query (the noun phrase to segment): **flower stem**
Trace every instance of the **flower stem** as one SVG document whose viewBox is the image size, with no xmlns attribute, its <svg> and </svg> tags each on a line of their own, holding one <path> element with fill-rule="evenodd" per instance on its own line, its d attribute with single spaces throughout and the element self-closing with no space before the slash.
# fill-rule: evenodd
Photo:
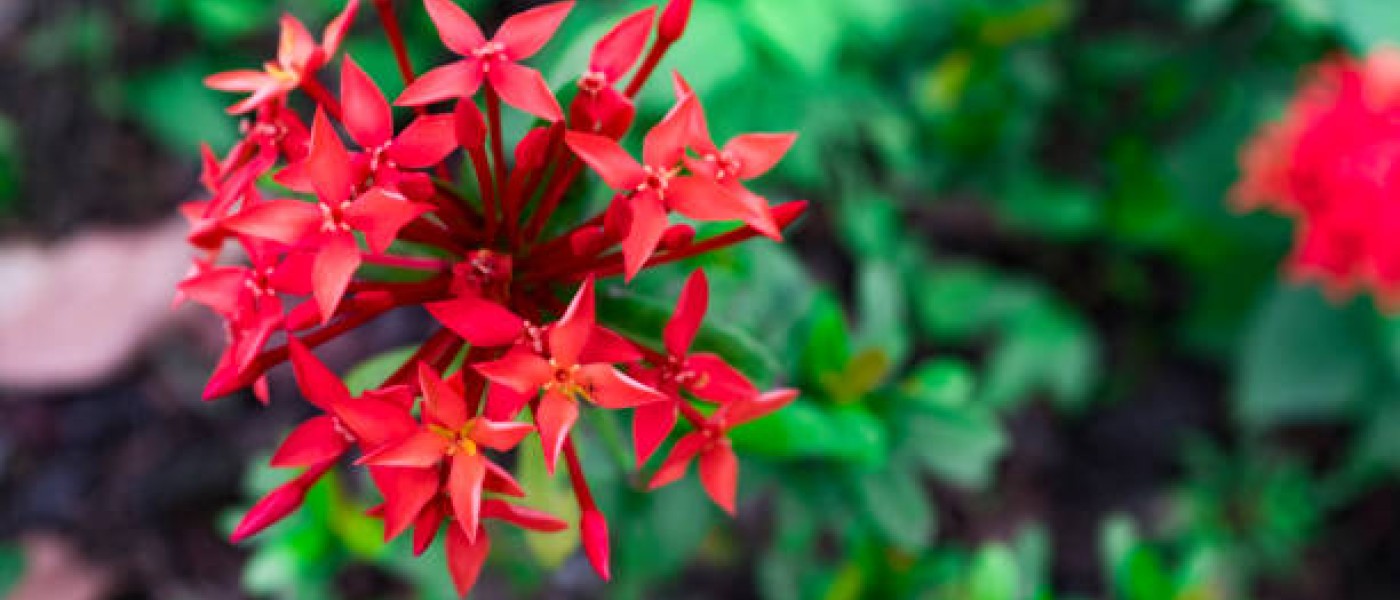
<svg viewBox="0 0 1400 600">
<path fill-rule="evenodd" d="M 342 112 L 340 102 L 314 77 L 308 76 L 302 79 L 300 87 L 306 93 L 332 118 L 337 121 L 342 121 Z"/>
<path fill-rule="evenodd" d="M 503 191 L 506 179 L 506 168 L 504 154 L 504 144 L 501 120 L 500 98 L 494 88 L 489 84 L 485 86 L 491 151 L 494 168 L 493 175 L 495 183 L 494 189 L 499 193 Z M 487 237 L 494 238 L 495 231 L 493 229 Z"/>
<path fill-rule="evenodd" d="M 363 254 L 362 259 L 365 263 L 396 268 L 426 271 L 448 271 L 452 266 L 450 262 L 439 259 L 399 256 L 383 254 Z"/>
<path fill-rule="evenodd" d="M 411 84 L 416 78 L 412 64 L 408 55 L 401 28 L 392 6 L 392 0 L 375 0 L 374 4 L 380 20 L 395 56 L 396 61 L 405 85 Z"/>
</svg>

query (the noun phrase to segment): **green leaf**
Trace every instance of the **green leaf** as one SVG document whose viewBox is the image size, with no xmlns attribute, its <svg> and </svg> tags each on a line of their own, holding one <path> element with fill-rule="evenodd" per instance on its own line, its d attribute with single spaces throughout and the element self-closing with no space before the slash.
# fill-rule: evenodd
<svg viewBox="0 0 1400 600">
<path fill-rule="evenodd" d="M 741 453 L 760 455 L 778 458 L 813 457 L 827 455 L 842 443 L 844 437 L 825 410 L 805 398 L 800 398 L 783 409 L 762 419 L 735 427 L 730 433 L 730 438 Z"/>
<path fill-rule="evenodd" d="M 521 445 L 517 454 L 516 475 L 521 485 L 530 492 L 519 504 L 551 514 L 571 524 L 567 530 L 553 533 L 526 531 L 524 535 L 527 548 L 541 566 L 551 570 L 556 569 L 568 559 L 580 545 L 580 532 L 576 526 L 579 516 L 579 510 L 563 469 L 551 476 L 546 468 L 541 445 L 531 438 Z"/>
<path fill-rule="evenodd" d="M 744 22 L 750 25 L 791 65 L 809 75 L 816 75 L 831 62 L 841 31 L 841 23 L 837 13 L 827 0 L 749 0 L 743 6 Z"/>
<path fill-rule="evenodd" d="M 1400 3 L 1384 0 L 1333 0 L 1337 24 L 1343 36 L 1357 52 L 1363 53 L 1381 46 L 1400 44 Z"/>
<path fill-rule="evenodd" d="M 997 462 L 1008 448 L 1007 438 L 996 416 L 989 409 L 974 406 L 950 407 L 933 405 L 921 407 L 917 412 L 911 412 L 904 418 L 905 436 L 902 446 L 939 478 L 953 484 L 972 489 L 983 489 L 991 483 Z"/>
<path fill-rule="evenodd" d="M 1268 299 L 1253 321 L 1243 343 L 1235 400 L 1237 413 L 1246 423 L 1255 426 L 1268 426 L 1286 422 L 1334 418 L 1350 412 L 1365 393 L 1368 382 L 1375 373 L 1376 349 L 1366 330 L 1371 323 L 1354 308 L 1350 310 L 1330 304 L 1314 288 L 1291 288 L 1279 287 Z"/>
<path fill-rule="evenodd" d="M 881 349 L 891 368 L 899 368 L 907 358 L 912 345 L 905 301 L 906 295 L 899 271 L 893 263 L 885 260 L 875 260 L 861 264 L 857 277 L 857 310 L 861 321 L 856 343 L 859 347 L 873 347 Z"/>
<path fill-rule="evenodd" d="M 972 600 L 1018 600 L 1023 597 L 1020 572 L 1015 555 L 1010 549 L 1001 544 L 991 544 L 979 550 L 971 565 L 967 599 Z"/>
<path fill-rule="evenodd" d="M 859 401 L 867 394 L 875 390 L 885 379 L 892 368 L 891 361 L 886 353 L 879 349 L 871 348 L 856 354 L 847 364 L 841 373 L 825 373 L 820 376 L 820 385 L 837 403 L 854 402 Z"/>
<path fill-rule="evenodd" d="M 829 448 L 828 452 L 831 457 L 861 465 L 874 466 L 886 463 L 890 448 L 889 437 L 883 423 L 865 407 L 860 405 L 844 405 L 833 407 L 830 412 L 830 422 L 840 438 L 838 442 Z"/>
<path fill-rule="evenodd" d="M 7 593 L 19 580 L 23 572 L 24 558 L 18 547 L 6 545 L 0 547 L 0 593 Z"/>
<path fill-rule="evenodd" d="M 882 537 L 901 548 L 916 551 L 924 548 L 931 542 L 934 528 L 934 515 L 931 505 L 931 499 L 925 495 L 915 470 L 895 461 L 884 469 L 861 475 L 856 489 L 862 508 L 872 524 Z"/>
<path fill-rule="evenodd" d="M 417 346 L 407 346 L 382 352 L 361 362 L 349 370 L 344 376 L 344 380 L 352 395 L 357 396 L 370 389 L 377 388 L 406 362 L 418 348 Z"/>
<path fill-rule="evenodd" d="M 202 141 L 206 141 L 214 148 L 224 148 L 232 144 L 236 136 L 236 121 L 225 114 L 224 107 L 237 98 L 207 89 L 202 83 L 204 76 L 213 70 L 205 62 L 194 59 L 187 59 L 180 62 L 138 74 L 126 82 L 126 100 L 124 109 L 166 146 L 180 153 L 192 156 L 197 152 Z"/>
<path fill-rule="evenodd" d="M 1082 322 L 1057 307 L 1042 304 L 1014 315 L 1006 325 L 1001 338 L 992 353 L 984 374 L 983 401 L 993 406 L 1008 407 L 1025 400 L 1034 392 L 1045 390 L 1063 408 L 1078 408 L 1087 400 L 1099 376 L 1099 351 L 1096 339 Z"/>
<path fill-rule="evenodd" d="M 973 399 L 976 385 L 975 377 L 970 366 L 958 359 L 943 358 L 922 362 L 916 367 L 901 387 L 901 393 L 921 406 L 931 407 L 954 408 L 967 404 Z"/>
<path fill-rule="evenodd" d="M 829 293 L 822 293 L 815 298 L 809 312 L 804 344 L 800 363 L 804 381 L 823 385 L 828 376 L 843 376 L 851 357 L 851 338 L 844 313 L 838 300 Z"/>
<path fill-rule="evenodd" d="M 200 0 L 186 3 L 192 24 L 200 35 L 215 41 L 223 42 L 247 35 L 265 26 L 273 20 L 275 4 L 261 0 Z"/>
</svg>

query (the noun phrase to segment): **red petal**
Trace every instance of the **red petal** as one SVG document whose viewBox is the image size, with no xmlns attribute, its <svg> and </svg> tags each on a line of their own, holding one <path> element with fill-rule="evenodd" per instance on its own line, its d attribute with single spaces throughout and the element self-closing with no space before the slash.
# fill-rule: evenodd
<svg viewBox="0 0 1400 600">
<path fill-rule="evenodd" d="M 771 413 L 791 403 L 800 393 L 794 389 L 779 389 L 764 393 L 757 397 L 746 401 L 729 404 L 724 407 L 727 422 L 732 426 L 755 420 Z"/>
<path fill-rule="evenodd" d="M 278 61 L 284 68 L 305 65 L 314 53 L 319 49 L 319 45 L 304 24 L 289 14 L 284 14 L 280 20 L 280 31 L 278 53 Z"/>
<path fill-rule="evenodd" d="M 480 454 L 471 454 L 459 453 L 452 458 L 447 489 L 459 527 L 472 539 L 476 537 L 479 527 L 482 486 L 486 473 L 486 459 Z"/>
<path fill-rule="evenodd" d="M 658 37 L 661 43 L 671 43 L 680 38 L 685 30 L 692 6 L 692 0 L 671 0 L 664 9 L 658 25 Z"/>
<path fill-rule="evenodd" d="M 490 549 L 490 540 L 484 529 L 478 532 L 473 542 L 459 526 L 448 527 L 446 547 L 449 572 L 459 595 L 465 596 L 471 591 L 479 576 Z"/>
<path fill-rule="evenodd" d="M 459 429 L 467 422 L 469 415 L 464 397 L 441 379 L 425 361 L 418 364 L 418 374 L 420 387 L 424 399 L 423 413 L 428 421 L 454 431 Z"/>
<path fill-rule="evenodd" d="M 359 0 L 350 0 L 343 11 L 332 20 L 324 29 L 322 39 L 322 48 L 328 59 L 336 53 L 346 33 L 353 22 L 358 10 Z"/>
<path fill-rule="evenodd" d="M 666 396 L 618 371 L 608 364 L 589 364 L 580 368 L 578 377 L 587 382 L 590 393 L 589 400 L 601 407 L 610 409 L 631 408 L 645 404 L 664 400 Z"/>
<path fill-rule="evenodd" d="M 788 151 L 797 138 L 796 133 L 757 133 L 736 136 L 726 144 L 725 150 L 733 155 L 741 164 L 737 176 L 741 179 L 752 179 L 765 173 L 778 163 Z"/>
<path fill-rule="evenodd" d="M 477 347 L 492 347 L 508 345 L 520 338 L 524 331 L 525 323 L 523 319 L 497 303 L 477 296 L 460 296 L 454 299 L 427 304 L 426 308 L 439 322 L 459 335 L 470 344 Z"/>
<path fill-rule="evenodd" d="M 393 138 L 393 120 L 391 109 L 382 92 L 373 81 L 348 55 L 342 64 L 341 85 L 341 99 L 343 111 L 343 121 L 352 138 L 363 148 L 369 149 L 377 147 Z"/>
<path fill-rule="evenodd" d="M 386 252 L 398 236 L 403 227 L 431 209 L 428 205 L 409 201 L 398 193 L 375 187 L 360 195 L 345 213 L 346 222 L 358 230 L 364 232 L 366 242 L 371 252 L 379 254 Z"/>
<path fill-rule="evenodd" d="M 420 116 L 409 124 L 395 139 L 387 151 L 388 156 L 402 167 L 419 169 L 433 166 L 440 162 L 458 146 L 455 134 L 456 121 L 453 115 L 446 114 Z"/>
<path fill-rule="evenodd" d="M 688 279 L 678 300 L 676 310 L 664 330 L 665 347 L 672 356 L 685 356 L 694 338 L 700 327 L 708 305 L 708 284 L 704 271 L 697 269 Z"/>
<path fill-rule="evenodd" d="M 409 407 L 391 400 L 372 398 L 369 391 L 358 399 L 340 402 L 335 408 L 334 413 L 355 437 L 362 451 L 371 451 L 384 445 L 404 438 L 419 429 L 418 422 L 409 414 Z"/>
<path fill-rule="evenodd" d="M 494 499 L 485 499 L 482 504 L 481 517 L 505 521 L 522 528 L 540 532 L 557 532 L 568 528 L 567 523 L 547 513 L 529 508 Z"/>
<path fill-rule="evenodd" d="M 477 49 L 486 43 L 486 39 L 474 19 L 451 0 L 425 0 L 425 6 L 445 46 L 460 55 L 469 56 Z"/>
<path fill-rule="evenodd" d="M 457 98 L 469 98 L 479 90 L 484 77 L 480 62 L 474 59 L 465 59 L 435 68 L 418 77 L 393 103 L 399 106 L 420 106 Z"/>
<path fill-rule="evenodd" d="M 464 98 L 458 102 L 454 111 L 455 135 L 457 143 L 462 147 L 470 150 L 484 147 L 488 130 L 485 119 L 480 110 L 470 98 Z"/>
<path fill-rule="evenodd" d="M 425 468 L 437 465 L 444 457 L 450 443 L 447 439 L 430 431 L 421 429 L 399 441 L 387 444 L 365 455 L 356 461 L 356 465 L 366 465 L 390 467 Z"/>
<path fill-rule="evenodd" d="M 471 433 L 472 440 L 481 445 L 494 450 L 503 452 L 508 451 L 516 446 L 528 435 L 534 431 L 534 427 L 528 423 L 512 422 L 498 422 L 485 419 L 478 419 Z"/>
<path fill-rule="evenodd" d="M 327 368 L 298 338 L 289 336 L 288 343 L 289 355 L 296 381 L 303 394 L 309 402 L 324 411 L 333 413 L 335 408 L 347 402 L 351 396 L 341 379 Z"/>
<path fill-rule="evenodd" d="M 741 220 L 765 235 L 780 238 L 781 234 L 769 216 L 755 209 L 743 201 L 742 197 L 705 177 L 688 176 L 671 179 L 666 198 L 670 206 L 687 217 L 701 221 L 718 221 Z"/>
<path fill-rule="evenodd" d="M 638 193 L 630 200 L 631 220 L 629 231 L 622 243 L 626 280 L 630 281 L 645 265 L 646 261 L 651 257 L 669 224 L 665 207 L 661 201 L 653 192 Z"/>
<path fill-rule="evenodd" d="M 737 459 L 731 447 L 727 442 L 719 443 L 699 456 L 699 471 L 703 486 L 713 501 L 731 515 L 735 514 L 735 503 L 737 483 Z"/>
<path fill-rule="evenodd" d="M 495 420 L 510 420 L 515 418 L 532 396 L 521 393 L 505 385 L 491 385 L 487 393 L 486 407 L 483 413 L 486 417 Z"/>
<path fill-rule="evenodd" d="M 271 459 L 270 465 L 277 468 L 308 466 L 337 459 L 349 448 L 350 442 L 336 427 L 333 416 L 322 415 L 307 420 L 294 429 L 284 440 Z"/>
<path fill-rule="evenodd" d="M 376 486 L 384 498 L 383 513 L 386 540 L 396 537 L 411 525 L 422 526 L 422 515 L 431 513 L 432 500 L 439 494 L 439 480 L 438 469 L 422 469 L 379 467 L 370 467 L 370 474 Z M 421 532 L 414 532 L 416 542 Z M 435 534 L 436 525 L 431 526 Z"/>
<path fill-rule="evenodd" d="M 620 22 L 596 43 L 590 59 L 590 70 L 602 73 L 610 84 L 614 83 L 634 67 L 647 42 L 656 11 L 655 7 L 648 7 L 629 16 Z"/>
<path fill-rule="evenodd" d="M 707 441 L 700 433 L 692 433 L 684 436 L 675 445 L 661 466 L 653 476 L 648 487 L 653 490 L 670 484 L 682 478 L 691 462 Z"/>
<path fill-rule="evenodd" d="M 649 131 L 644 140 L 644 164 L 660 169 L 669 169 L 675 166 L 685 154 L 686 145 L 692 132 L 692 124 L 698 104 L 692 95 L 679 101 L 664 118 Z"/>
<path fill-rule="evenodd" d="M 702 353 L 689 356 L 686 361 L 686 369 L 694 372 L 700 378 L 686 385 L 686 390 L 703 399 L 718 403 L 744 402 L 755 398 L 758 394 L 757 388 L 741 373 L 728 364 L 724 359 L 714 354 Z"/>
<path fill-rule="evenodd" d="M 487 476 L 483 485 L 484 489 L 489 492 L 520 498 L 525 497 L 525 492 L 518 482 L 511 473 L 488 459 L 485 463 L 487 471 Z"/>
<path fill-rule="evenodd" d="M 560 450 L 571 428 L 578 418 L 579 410 L 576 402 L 559 392 L 551 390 L 545 393 L 539 404 L 535 421 L 539 429 L 547 469 L 552 474 L 555 468 Z"/>
<path fill-rule="evenodd" d="M 550 122 L 557 122 L 563 119 L 562 111 L 552 91 L 538 71 L 512 62 L 499 62 L 494 64 L 487 74 L 488 80 L 503 102 L 522 111 Z"/>
<path fill-rule="evenodd" d="M 415 556 L 420 556 L 429 548 L 441 527 L 442 521 L 447 516 L 445 510 L 441 507 L 441 503 L 431 502 L 422 510 L 413 522 L 414 533 L 413 538 L 413 552 Z"/>
<path fill-rule="evenodd" d="M 608 526 L 604 517 L 596 508 L 591 508 L 584 511 L 581 517 L 580 529 L 585 553 L 590 563 L 599 576 L 606 581 L 610 579 L 610 554 Z"/>
<path fill-rule="evenodd" d="M 633 414 L 633 439 L 638 465 L 646 463 L 672 431 L 678 417 L 678 411 L 672 402 L 655 402 L 639 405 Z"/>
<path fill-rule="evenodd" d="M 347 233 L 331 236 L 327 243 L 317 254 L 313 268 L 314 296 L 321 311 L 323 322 L 329 322 L 361 262 L 360 250 L 353 237 Z"/>
<path fill-rule="evenodd" d="M 320 199 L 333 206 L 337 205 L 351 197 L 357 182 L 348 153 L 338 135 L 323 111 L 318 109 L 314 119 L 311 134 L 310 151 L 301 168 L 310 180 Z"/>
<path fill-rule="evenodd" d="M 283 519 L 299 508 L 303 502 L 307 491 L 333 464 L 329 462 L 315 466 L 296 478 L 274 489 L 261 499 L 247 512 L 231 534 L 230 540 L 235 543 L 252 536 Z"/>
<path fill-rule="evenodd" d="M 602 177 L 611 189 L 626 192 L 633 190 L 645 181 L 645 170 L 615 141 L 603 136 L 570 131 L 566 133 L 565 140 L 570 149 Z"/>
<path fill-rule="evenodd" d="M 578 364 L 578 360 L 595 325 L 594 279 L 590 276 L 583 282 L 564 314 L 548 331 L 549 350 L 550 356 L 558 367 L 566 369 Z"/>
<path fill-rule="evenodd" d="M 641 360 L 643 356 L 636 346 L 625 338 L 601 326 L 595 326 L 589 336 L 579 362 L 584 363 L 629 363 Z"/>
<path fill-rule="evenodd" d="M 315 204 L 294 200 L 271 200 L 246 207 L 238 213 L 226 219 L 221 223 L 224 228 L 245 235 L 271 240 L 290 245 L 295 244 L 316 230 L 322 218 Z"/>
<path fill-rule="evenodd" d="M 199 273 L 180 282 L 177 289 L 184 297 L 209 307 L 220 315 L 229 316 L 238 311 L 242 294 L 246 290 L 244 283 L 248 274 L 247 269 L 236 267 L 219 267 Z"/>
<path fill-rule="evenodd" d="M 235 70 L 211 75 L 205 78 L 204 82 L 207 87 L 220 91 L 235 92 L 254 92 L 262 88 L 276 84 L 275 80 L 267 73 L 263 71 L 245 70 Z"/>
<path fill-rule="evenodd" d="M 492 40 L 503 45 L 507 55 L 511 61 L 518 61 L 536 54 L 551 38 L 573 7 L 574 1 L 547 4 L 519 13 L 507 19 L 496 32 Z"/>
<path fill-rule="evenodd" d="M 492 382 L 510 387 L 519 393 L 532 394 L 553 377 L 553 370 L 548 361 L 528 350 L 517 346 L 498 360 L 472 364 L 475 370 Z"/>
</svg>

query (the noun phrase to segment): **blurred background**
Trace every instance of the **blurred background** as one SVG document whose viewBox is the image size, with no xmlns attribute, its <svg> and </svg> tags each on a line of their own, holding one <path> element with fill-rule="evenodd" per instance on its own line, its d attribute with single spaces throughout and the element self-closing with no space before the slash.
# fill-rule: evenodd
<svg viewBox="0 0 1400 600">
<path fill-rule="evenodd" d="M 604 424 L 584 444 L 596 491 L 614 526 L 614 583 L 600 583 L 577 552 L 577 534 L 501 536 L 475 597 L 1035 600 L 1400 599 L 1400 325 L 1365 299 L 1329 302 L 1315 288 L 1279 282 L 1292 225 L 1274 216 L 1231 213 L 1226 202 L 1241 145 L 1258 126 L 1279 115 L 1305 66 L 1339 51 L 1361 52 L 1400 37 L 1400 1 L 1354 0 L 697 0 L 689 31 L 662 67 L 683 71 L 701 96 L 719 138 L 741 131 L 800 130 L 797 148 L 759 187 L 775 201 L 814 200 L 787 245 L 758 242 L 709 257 L 713 319 L 731 332 L 736 361 L 763 382 L 798 385 L 804 396 L 788 410 L 734 433 L 743 461 L 739 519 L 730 520 L 707 502 L 695 480 L 643 495 L 608 452 L 619 443 Z M 257 65 L 274 53 L 277 15 L 287 9 L 317 30 L 344 4 L 338 0 L 5 0 L 0 3 L 0 492 L 0 587 L 16 598 L 450 598 L 440 554 L 414 560 L 402 543 L 385 547 L 358 482 L 333 479 L 315 489 L 302 513 L 241 547 L 224 541 L 241 508 L 286 477 L 261 466 L 302 409 L 289 400 L 262 409 L 251 397 L 198 400 L 223 335 L 211 314 L 168 309 L 173 288 L 189 264 L 175 205 L 196 195 L 199 142 L 223 152 L 239 130 L 222 109 L 235 98 L 203 89 L 206 73 Z M 594 39 L 642 1 L 583 0 L 548 51 L 532 62 L 561 88 L 580 72 Z M 376 354 L 421 339 L 428 317 L 396 313 L 322 353 L 342 373 Z M 347 49 L 394 96 L 399 90 L 389 49 L 373 19 L 360 18 Z M 400 3 L 418 64 L 443 57 L 418 1 Z M 670 299 L 690 263 L 636 281 L 637 293 Z M 530 2 L 478 0 L 464 3 L 489 27 Z M 670 89 L 656 83 L 643 96 L 644 123 L 664 112 Z M 568 514 L 561 482 L 534 505 Z M 273 372 L 273 397 L 295 395 L 288 372 Z M 551 488 L 548 474 L 521 473 L 528 487 Z"/>
</svg>

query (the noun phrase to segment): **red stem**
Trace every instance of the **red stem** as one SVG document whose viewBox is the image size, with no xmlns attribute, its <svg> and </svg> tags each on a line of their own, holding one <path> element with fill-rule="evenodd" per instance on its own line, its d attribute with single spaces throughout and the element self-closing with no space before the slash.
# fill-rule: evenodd
<svg viewBox="0 0 1400 600">
<path fill-rule="evenodd" d="M 317 80 L 313 77 L 309 76 L 302 79 L 300 87 L 306 93 L 332 118 L 337 121 L 342 121 L 342 113 L 339 101 Z"/>
<path fill-rule="evenodd" d="M 544 196 L 524 232 L 524 239 L 534 239 L 538 237 L 567 191 L 582 171 L 582 164 L 571 156 L 567 156 L 560 164 L 546 191 Z"/>
<path fill-rule="evenodd" d="M 571 434 L 566 439 L 563 447 L 572 487 L 580 507 L 583 511 L 596 510 L 596 505 L 588 486 Z"/>
<path fill-rule="evenodd" d="M 452 265 L 449 261 L 439 259 L 401 256 L 382 254 L 363 254 L 362 259 L 365 263 L 397 268 L 427 271 L 443 271 L 450 270 Z"/>
<path fill-rule="evenodd" d="M 652 74 L 670 47 L 672 43 L 659 41 L 650 48 L 643 64 L 632 78 L 624 94 L 630 98 L 635 98 L 643 86 Z"/>
<path fill-rule="evenodd" d="M 416 78 L 412 64 L 408 55 L 401 28 L 392 6 L 392 0 L 375 0 L 375 6 L 380 20 L 395 56 L 396 61 L 405 85 L 411 84 Z"/>
<path fill-rule="evenodd" d="M 506 179 L 506 170 L 504 154 L 504 143 L 502 130 L 500 100 L 499 95 L 490 84 L 485 86 L 492 158 L 494 169 L 495 188 L 499 193 L 503 191 Z"/>
</svg>

